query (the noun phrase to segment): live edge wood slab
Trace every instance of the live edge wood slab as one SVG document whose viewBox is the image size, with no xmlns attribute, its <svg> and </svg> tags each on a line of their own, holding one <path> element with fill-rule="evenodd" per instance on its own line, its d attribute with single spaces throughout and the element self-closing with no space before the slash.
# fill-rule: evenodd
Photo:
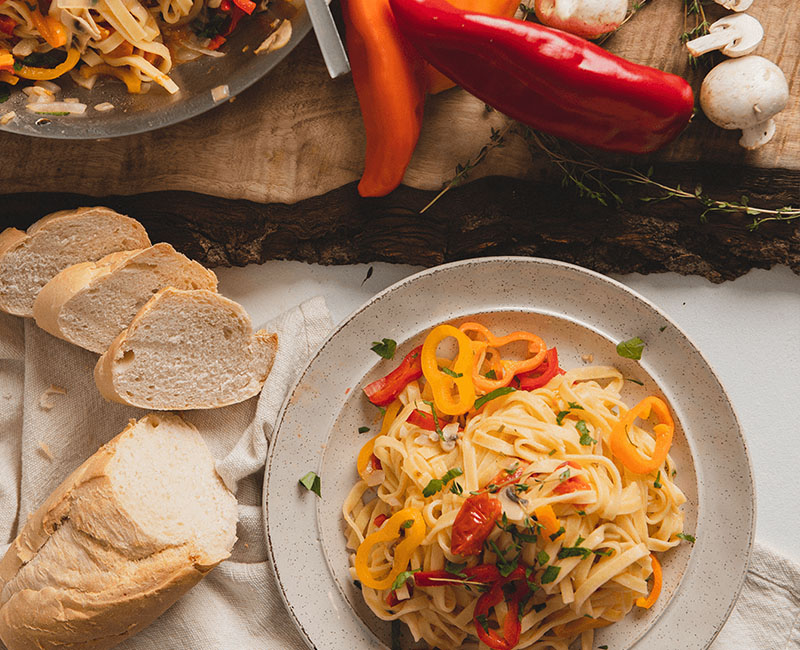
<svg viewBox="0 0 800 650">
<path fill-rule="evenodd" d="M 502 128 L 506 120 L 460 90 L 449 91 L 428 101 L 422 138 L 402 186 L 387 198 L 359 199 L 355 187 L 363 162 L 363 137 L 356 99 L 349 79 L 328 80 L 315 42 L 309 38 L 272 74 L 231 102 L 193 120 L 152 133 L 101 142 L 65 142 L 24 138 L 0 132 L 0 225 L 24 227 L 50 211 L 88 204 L 104 204 L 141 219 L 155 241 L 168 240 L 185 253 L 209 265 L 241 265 L 275 258 L 334 264 L 381 260 L 427 265 L 474 256 L 502 254 L 536 255 L 574 262 L 603 272 L 675 272 L 700 275 L 718 283 L 751 270 L 784 263 L 800 274 L 800 221 L 766 224 L 750 232 L 751 216 L 713 214 L 706 223 L 699 219 L 703 207 L 694 201 L 643 202 L 653 189 L 617 186 L 624 203 L 607 207 L 576 195 L 549 160 L 510 131 L 505 147 L 492 150 L 466 183 L 452 189 L 424 214 L 419 212 L 454 173 L 455 165 L 473 158 L 488 141 L 491 128 Z M 700 114 L 674 144 L 650 158 L 601 158 L 617 168 L 654 166 L 654 176 L 663 184 L 693 189 L 698 184 L 712 198 L 738 201 L 745 194 L 758 207 L 800 206 L 800 17 L 795 0 L 756 0 L 750 13 L 763 22 L 767 36 L 757 52 L 779 64 L 790 83 L 791 105 L 778 118 L 778 136 L 757 152 L 746 152 L 737 146 L 738 133 L 717 130 Z M 690 71 L 677 39 L 684 28 L 681 0 L 651 0 L 647 6 L 606 45 L 627 58 L 684 75 L 698 90 L 703 74 Z M 722 15 L 712 5 L 709 17 Z"/>
</svg>

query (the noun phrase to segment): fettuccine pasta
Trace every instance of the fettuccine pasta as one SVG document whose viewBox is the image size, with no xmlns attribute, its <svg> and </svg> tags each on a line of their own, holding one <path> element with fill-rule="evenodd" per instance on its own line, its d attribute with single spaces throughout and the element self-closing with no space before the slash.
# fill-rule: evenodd
<svg viewBox="0 0 800 650">
<path fill-rule="evenodd" d="M 583 650 L 593 648 L 593 630 L 621 620 L 634 606 L 650 608 L 661 589 L 661 569 L 656 555 L 679 544 L 683 536 L 682 490 L 672 481 L 677 469 L 667 453 L 673 426 L 667 405 L 651 396 L 632 409 L 620 398 L 624 379 L 615 367 L 589 366 L 563 372 L 554 349 L 540 355 L 537 367 L 519 372 L 500 357 L 500 347 L 508 342 L 465 325 L 444 331 L 479 335 L 459 340 L 459 350 L 470 350 L 468 365 L 494 384 L 485 386 L 464 411 L 452 417 L 442 413 L 437 395 L 452 406 L 466 367 L 435 356 L 420 359 L 424 377 L 413 370 L 426 348 L 413 350 L 397 371 L 365 389 L 374 403 L 390 399 L 380 433 L 364 447 L 357 462 L 360 476 L 343 506 L 348 548 L 354 550 L 352 576 L 359 581 L 366 604 L 382 620 L 402 620 L 416 638 L 442 650 L 480 641 L 494 650 L 525 648 L 564 650 L 578 637 Z M 528 336 L 531 357 L 545 348 Z M 659 419 L 655 425 L 645 423 L 650 413 Z M 444 377 L 445 388 L 434 385 Z"/>
</svg>

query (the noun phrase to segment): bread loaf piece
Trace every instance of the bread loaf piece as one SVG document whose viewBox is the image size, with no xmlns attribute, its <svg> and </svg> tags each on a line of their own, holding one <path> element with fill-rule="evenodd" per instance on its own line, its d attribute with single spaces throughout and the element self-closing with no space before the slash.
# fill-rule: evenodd
<svg viewBox="0 0 800 650">
<path fill-rule="evenodd" d="M 240 305 L 216 293 L 206 290 L 183 290 L 165 288 L 152 297 L 142 308 L 125 331 L 120 334 L 100 358 L 95 368 L 95 382 L 102 395 L 107 399 L 147 409 L 174 410 L 213 408 L 239 402 L 258 394 L 271 368 L 277 346 L 277 336 L 262 330 L 254 334 L 249 316 Z"/>
<path fill-rule="evenodd" d="M 33 314 L 38 326 L 56 336 L 86 349 L 99 353 L 105 351 L 120 332 L 128 326 L 141 307 L 160 289 L 169 286 L 181 289 L 205 289 L 217 291 L 217 279 L 213 272 L 190 260 L 166 243 L 160 243 L 145 249 L 112 253 L 95 262 L 85 262 L 68 267 L 60 272 L 42 288 L 34 303 Z"/>
<path fill-rule="evenodd" d="M 0 310 L 20 316 L 33 317 L 33 304 L 41 288 L 61 270 L 76 263 L 98 260 L 112 252 L 150 247 L 150 241 L 143 227 L 135 220 L 104 207 L 90 207 L 75 210 L 56 212 L 43 218 L 31 226 L 26 233 L 14 228 L 9 228 L 0 233 Z"/>
<path fill-rule="evenodd" d="M 0 563 L 0 638 L 9 650 L 69 648 L 76 650 L 106 650 L 146 627 L 220 562 L 228 557 L 236 539 L 237 503 L 216 472 L 213 459 L 196 429 L 174 414 L 150 414 L 129 426 L 75 470 L 28 520 Z"/>
</svg>

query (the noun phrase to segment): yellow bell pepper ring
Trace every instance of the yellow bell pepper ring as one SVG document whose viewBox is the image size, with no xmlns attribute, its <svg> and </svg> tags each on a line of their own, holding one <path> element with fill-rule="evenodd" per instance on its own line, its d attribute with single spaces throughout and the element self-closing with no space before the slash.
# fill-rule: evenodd
<svg viewBox="0 0 800 650">
<path fill-rule="evenodd" d="M 619 459 L 626 468 L 635 473 L 642 474 L 647 474 L 658 470 L 665 461 L 672 442 L 674 431 L 674 421 L 666 404 L 660 399 L 654 396 L 648 396 L 627 412 L 613 428 L 610 437 L 610 445 L 612 453 Z M 659 422 L 654 428 L 656 441 L 652 456 L 648 459 L 633 444 L 628 435 L 628 431 L 637 418 L 647 419 L 652 411 L 657 415 Z"/>
<path fill-rule="evenodd" d="M 422 542 L 426 533 L 426 526 L 422 513 L 415 508 L 407 507 L 392 515 L 378 530 L 367 536 L 357 549 L 355 567 L 358 578 L 364 586 L 378 590 L 384 590 L 389 589 L 398 575 L 406 569 L 414 552 Z M 395 548 L 392 569 L 383 579 L 375 579 L 369 567 L 369 560 L 372 550 L 377 544 L 386 543 L 391 543 L 400 537 L 401 527 L 405 532 L 404 536 Z M 412 522 L 408 528 L 403 527 L 410 521 Z"/>
<path fill-rule="evenodd" d="M 14 74 L 19 77 L 31 80 L 50 80 L 58 78 L 76 66 L 80 59 L 80 52 L 76 49 L 70 49 L 64 62 L 54 68 L 40 68 L 23 65 L 15 67 Z"/>
<path fill-rule="evenodd" d="M 472 342 L 465 334 L 455 327 L 446 324 L 435 327 L 429 334 L 422 345 L 421 363 L 423 374 L 431 388 L 437 412 L 449 415 L 458 415 L 468 412 L 473 406 L 476 398 L 472 375 L 473 353 Z M 450 370 L 452 374 L 445 373 L 440 370 L 436 354 L 438 346 L 445 338 L 454 337 L 458 344 L 458 354 Z M 458 398 L 454 398 L 453 391 L 454 386 L 458 392 Z"/>
<path fill-rule="evenodd" d="M 362 479 L 367 480 L 368 476 L 366 471 L 374 450 L 375 443 L 378 437 L 385 435 L 388 431 L 390 426 L 397 416 L 402 406 L 399 400 L 396 400 L 387 407 L 384 415 L 380 432 L 366 443 L 361 449 L 357 458 L 357 469 L 358 473 Z"/>
</svg>

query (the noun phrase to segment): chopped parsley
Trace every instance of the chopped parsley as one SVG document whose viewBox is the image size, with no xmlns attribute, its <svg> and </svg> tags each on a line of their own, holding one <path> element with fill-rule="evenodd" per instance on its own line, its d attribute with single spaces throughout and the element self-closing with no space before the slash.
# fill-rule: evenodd
<svg viewBox="0 0 800 650">
<path fill-rule="evenodd" d="M 543 566 L 546 565 L 550 558 L 549 554 L 548 554 L 543 550 L 542 550 L 538 552 L 537 556 L 537 560 L 539 564 Z"/>
<path fill-rule="evenodd" d="M 414 519 L 410 519 L 403 522 L 402 521 L 401 528 L 404 529 L 408 529 L 412 527 L 414 523 Z"/>
<path fill-rule="evenodd" d="M 644 384 L 643 382 L 636 379 L 631 378 L 627 377 L 623 377 L 624 380 L 627 381 L 643 386 Z"/>
<path fill-rule="evenodd" d="M 677 538 L 687 541 L 691 543 L 695 543 L 696 539 L 693 535 L 687 534 L 682 532 L 682 533 L 675 534 Z"/>
<path fill-rule="evenodd" d="M 41 115 L 60 116 L 65 116 L 71 114 L 67 111 L 55 111 L 51 112 L 39 111 L 35 111 L 36 113 Z"/>
<path fill-rule="evenodd" d="M 608 557 L 612 555 L 613 551 L 612 549 L 602 550 L 597 549 L 593 549 L 592 552 L 594 554 L 600 556 Z"/>
<path fill-rule="evenodd" d="M 399 589 L 405 585 L 406 581 L 413 576 L 414 573 L 419 571 L 421 569 L 410 570 L 401 572 L 395 579 L 391 586 L 391 590 L 395 590 Z"/>
<path fill-rule="evenodd" d="M 445 570 L 449 573 L 465 579 L 467 576 L 463 571 L 466 566 L 466 563 L 456 563 L 447 561 L 445 565 Z"/>
<path fill-rule="evenodd" d="M 510 393 L 516 391 L 515 387 L 507 386 L 505 387 L 498 388 L 483 396 L 475 400 L 474 407 L 475 409 L 479 409 L 489 401 Z"/>
<path fill-rule="evenodd" d="M 584 410 L 584 408 L 578 404 L 574 402 L 568 402 L 568 405 L 570 409 L 575 410 Z"/>
<path fill-rule="evenodd" d="M 485 633 L 488 633 L 489 629 L 489 625 L 488 620 L 486 615 L 482 614 L 475 617 L 475 619 L 481 626 Z"/>
<path fill-rule="evenodd" d="M 598 650 L 608 650 L 608 645 L 600 645 L 602 646 L 598 646 Z"/>
<path fill-rule="evenodd" d="M 366 426 L 362 426 L 358 428 L 358 433 L 365 433 L 370 431 L 370 428 Z"/>
<path fill-rule="evenodd" d="M 560 482 L 564 481 L 570 477 L 570 469 L 568 466 L 558 477 Z"/>
<path fill-rule="evenodd" d="M 563 534 L 565 533 L 565 529 L 562 525 L 555 533 L 549 536 L 552 542 L 553 541 L 554 541 Z"/>
<path fill-rule="evenodd" d="M 661 473 L 659 469 L 655 482 L 653 484 L 656 489 L 662 488 L 662 484 L 660 480 L 661 478 Z"/>
<path fill-rule="evenodd" d="M 545 570 L 541 578 L 541 583 L 546 584 L 554 582 L 560 573 L 561 567 L 552 565 L 549 565 Z"/>
<path fill-rule="evenodd" d="M 578 509 L 577 514 L 581 516 L 586 516 L 586 512 L 583 510 L 579 510 Z"/>
<path fill-rule="evenodd" d="M 441 372 L 445 374 L 454 378 L 459 378 L 463 377 L 463 373 L 457 373 L 450 369 L 445 367 L 440 367 Z"/>
<path fill-rule="evenodd" d="M 620 342 L 616 347 L 617 354 L 621 357 L 636 360 L 640 360 L 642 356 L 642 353 L 645 343 L 640 337 L 634 337 L 628 340 Z"/>
<path fill-rule="evenodd" d="M 557 556 L 559 560 L 571 557 L 580 557 L 585 559 L 591 555 L 592 553 L 591 549 L 580 546 L 576 544 L 576 546 L 570 547 L 564 547 L 560 549 Z"/>
<path fill-rule="evenodd" d="M 445 485 L 455 478 L 463 474 L 463 470 L 457 467 L 450 470 L 440 479 L 432 479 L 423 490 L 423 496 L 427 498 L 442 490 Z M 462 492 L 464 488 L 459 487 Z M 458 494 L 461 492 L 453 492 Z"/>
<path fill-rule="evenodd" d="M 597 443 L 597 440 L 591 437 L 591 436 L 584 420 L 579 420 L 575 427 L 581 435 L 579 441 L 581 445 L 586 446 L 590 446 Z"/>
<path fill-rule="evenodd" d="M 495 380 L 497 379 L 496 373 L 493 368 L 492 370 L 488 371 L 484 376 L 485 378 Z"/>
<path fill-rule="evenodd" d="M 200 39 L 211 38 L 221 34 L 225 30 L 229 15 L 224 12 L 218 11 L 211 14 L 207 21 L 203 22 L 200 18 L 195 20 L 191 23 L 191 27 Z"/>
<path fill-rule="evenodd" d="M 563 420 L 570 412 L 571 411 L 567 410 L 565 411 L 561 411 L 557 414 L 556 421 L 559 426 L 562 424 Z"/>
<path fill-rule="evenodd" d="M 388 338 L 383 338 L 382 341 L 373 343 L 370 349 L 383 358 L 389 360 L 393 359 L 396 349 L 396 341 Z"/>
<path fill-rule="evenodd" d="M 660 327 L 659 330 L 661 332 L 665 331 L 665 330 L 667 327 L 667 325 L 664 325 Z"/>
<path fill-rule="evenodd" d="M 321 479 L 315 472 L 311 471 L 299 479 L 299 483 L 308 490 L 315 493 L 319 497 L 321 497 Z"/>
<path fill-rule="evenodd" d="M 435 431 L 439 437 L 440 441 L 444 441 L 444 435 L 440 425 L 438 417 L 434 403 L 431 401 L 423 400 L 423 402 L 431 407 L 432 416 L 434 420 L 434 425 Z"/>
<path fill-rule="evenodd" d="M 554 450 L 553 448 L 549 453 L 548 451 L 548 456 L 553 456 L 556 452 L 555 448 Z"/>
</svg>

